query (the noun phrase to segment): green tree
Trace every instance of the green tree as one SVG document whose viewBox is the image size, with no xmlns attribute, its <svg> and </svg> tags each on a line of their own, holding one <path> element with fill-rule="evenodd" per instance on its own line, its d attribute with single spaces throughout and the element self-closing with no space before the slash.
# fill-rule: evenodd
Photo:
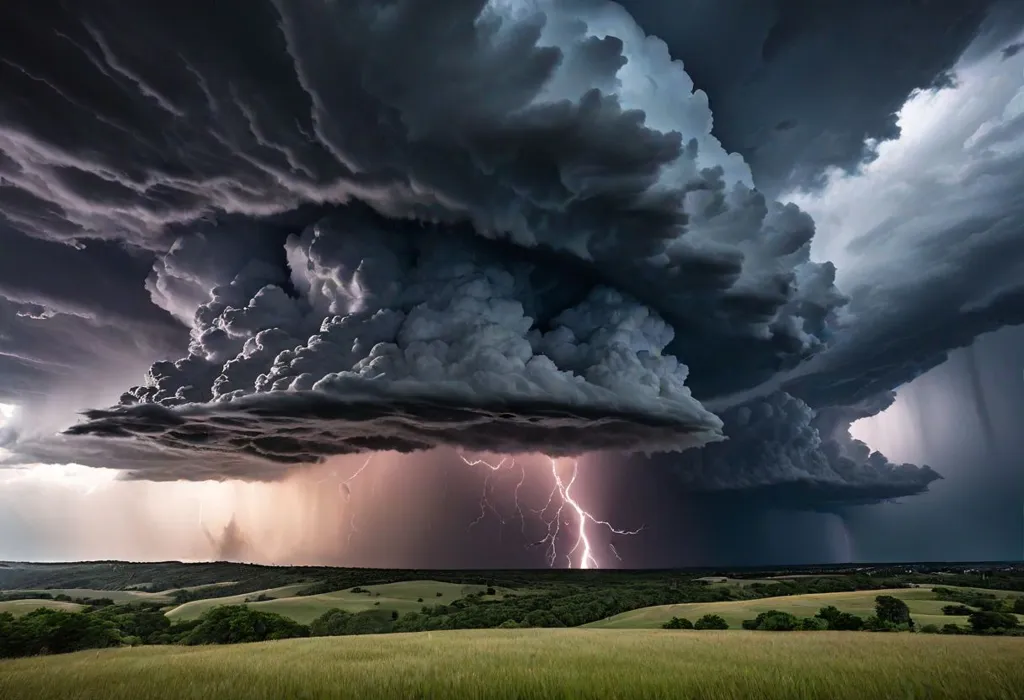
<svg viewBox="0 0 1024 700">
<path fill-rule="evenodd" d="M 1012 610 L 1014 613 L 1024 615 L 1024 597 L 1017 597 L 1013 599 L 1013 603 Z"/>
<path fill-rule="evenodd" d="M 706 614 L 698 619 L 694 624 L 694 629 L 699 630 L 724 630 L 730 628 L 725 619 L 718 615 L 712 614 Z"/>
<path fill-rule="evenodd" d="M 969 615 L 973 612 L 972 608 L 962 604 L 954 604 L 941 607 L 944 615 L 953 616 L 965 616 Z"/>
<path fill-rule="evenodd" d="M 688 619 L 673 616 L 669 621 L 663 623 L 662 628 L 665 629 L 694 629 L 694 624 Z"/>
<path fill-rule="evenodd" d="M 801 620 L 799 629 L 803 631 L 823 631 L 828 629 L 828 622 L 818 617 L 806 617 Z"/>
<path fill-rule="evenodd" d="M 309 629 L 289 618 L 276 614 L 259 611 L 243 605 L 236 606 L 221 606 L 213 608 L 202 615 L 197 626 L 184 638 L 184 643 L 191 645 L 244 643 L 309 636 Z"/>
<path fill-rule="evenodd" d="M 1019 626 L 1018 620 L 1014 614 L 989 611 L 978 611 L 972 613 L 969 617 L 968 621 L 973 631 L 980 632 L 996 630 L 1013 629 Z"/>
<path fill-rule="evenodd" d="M 864 625 L 864 620 L 857 616 L 849 613 L 843 612 L 834 606 L 827 606 L 820 609 L 815 616 L 826 621 L 829 630 L 848 631 L 855 631 L 863 629 Z"/>
<path fill-rule="evenodd" d="M 340 609 L 332 609 L 327 611 L 314 620 L 310 625 L 310 635 L 319 637 L 326 636 L 338 636 L 347 634 L 346 629 L 353 614 Z"/>
<path fill-rule="evenodd" d="M 881 623 L 888 623 L 898 628 L 900 625 L 905 625 L 912 630 L 914 626 L 907 604 L 902 600 L 893 596 L 884 595 L 876 596 L 875 603 L 876 616 Z"/>
</svg>

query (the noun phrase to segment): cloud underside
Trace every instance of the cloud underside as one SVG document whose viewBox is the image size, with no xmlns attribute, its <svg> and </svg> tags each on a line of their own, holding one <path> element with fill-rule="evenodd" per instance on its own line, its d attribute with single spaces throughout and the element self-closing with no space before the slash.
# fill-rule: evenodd
<svg viewBox="0 0 1024 700">
<path fill-rule="evenodd" d="M 158 479 L 187 478 L 188 467 L 176 460 L 181 452 L 193 451 L 215 461 L 222 455 L 242 452 L 257 460 L 285 465 L 317 463 L 332 455 L 386 450 L 406 453 L 453 445 L 468 450 L 509 453 L 540 452 L 557 457 L 611 449 L 634 451 L 684 449 L 715 439 L 713 420 L 702 422 L 697 414 L 688 422 L 676 417 L 637 412 L 632 414 L 601 406 L 586 405 L 573 408 L 550 402 L 513 400 L 498 402 L 491 398 L 487 406 L 475 406 L 467 397 L 425 398 L 365 394 L 361 401 L 352 393 L 334 396 L 321 391 L 297 391 L 248 396 L 225 402 L 168 408 L 153 403 L 89 412 L 87 421 L 70 428 L 69 435 L 132 439 L 157 451 L 169 447 L 175 457 L 165 465 L 135 469 L 134 477 Z"/>
</svg>

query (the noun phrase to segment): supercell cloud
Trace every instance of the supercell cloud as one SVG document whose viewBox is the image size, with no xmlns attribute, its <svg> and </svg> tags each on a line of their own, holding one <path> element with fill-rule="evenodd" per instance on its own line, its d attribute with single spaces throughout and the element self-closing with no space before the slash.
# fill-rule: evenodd
<svg viewBox="0 0 1024 700">
<path fill-rule="evenodd" d="M 63 288 L 0 290 L 21 325 L 88 323 L 98 348 L 123 328 L 148 329 L 150 372 L 114 406 L 91 410 L 60 439 L 8 438 L 14 461 L 58 460 L 113 467 L 142 479 L 279 478 L 290 466 L 353 452 L 453 447 L 482 451 L 572 454 L 599 451 L 660 454 L 686 488 L 729 491 L 811 484 L 830 502 L 874 500 L 919 492 L 939 476 L 927 468 L 893 464 L 848 437 L 849 407 L 890 391 L 897 383 L 872 385 L 869 397 L 789 387 L 778 380 L 824 357 L 849 324 L 833 264 L 811 260 L 815 221 L 795 204 L 771 201 L 755 189 L 748 165 L 716 140 L 708 100 L 660 40 L 647 36 L 619 5 L 601 1 L 277 2 L 152 5 L 96 2 L 87 13 L 39 2 L 5 20 L 0 77 L 25 99 L 4 98 L 0 115 L 0 235 L 84 256 L 125 256 L 133 260 L 133 294 L 148 293 L 145 309 L 111 280 L 76 297 Z M 0 358 L 10 400 L 26 406 L 52 370 L 29 348 Z M 718 400 L 750 391 L 751 399 L 738 407 Z"/>
</svg>

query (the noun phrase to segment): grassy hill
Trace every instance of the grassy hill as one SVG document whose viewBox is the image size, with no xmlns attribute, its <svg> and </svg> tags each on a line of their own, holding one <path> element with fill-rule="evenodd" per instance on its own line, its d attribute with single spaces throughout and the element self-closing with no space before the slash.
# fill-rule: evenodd
<svg viewBox="0 0 1024 700">
<path fill-rule="evenodd" d="M 666 700 L 756 697 L 762 700 L 791 699 L 881 700 L 914 698 L 992 700 L 1019 697 L 1024 684 L 1024 639 L 828 632 L 773 634 L 750 632 L 691 632 L 652 630 L 484 630 L 294 640 L 223 647 L 149 647 L 108 650 L 0 662 L 0 697 L 64 700 L 72 696 L 78 700 L 176 700 L 215 697 L 219 700 L 275 700 L 286 697 L 374 700 L 380 698 L 521 699 L 562 697 Z"/>
<path fill-rule="evenodd" d="M 866 618 L 874 614 L 875 598 L 879 595 L 889 595 L 905 600 L 917 625 L 935 624 L 940 626 L 951 623 L 967 625 L 967 616 L 947 616 L 942 613 L 942 607 L 951 603 L 937 600 L 931 587 L 917 588 L 810 594 L 765 598 L 750 600 L 656 606 L 632 610 L 584 626 L 590 628 L 621 629 L 637 629 L 658 628 L 673 617 L 684 617 L 693 621 L 706 614 L 717 614 L 724 618 L 731 627 L 740 628 L 743 620 L 755 618 L 759 613 L 774 610 L 789 612 L 799 617 L 813 616 L 824 606 L 833 605 L 842 611 Z"/>
<path fill-rule="evenodd" d="M 309 582 L 251 592 L 232 596 L 201 599 L 182 604 L 168 611 L 167 616 L 173 620 L 189 620 L 198 618 L 208 610 L 221 605 L 236 605 L 249 602 L 262 595 L 274 599 L 294 596 L 309 585 Z"/>
<path fill-rule="evenodd" d="M 153 593 L 137 590 L 109 590 L 74 588 L 65 589 L 46 589 L 2 591 L 6 594 L 48 594 L 52 596 L 65 595 L 74 598 L 94 599 L 107 598 L 118 604 L 138 602 L 165 602 L 170 601 L 170 592 Z"/>
<path fill-rule="evenodd" d="M 29 600 L 0 601 L 0 613 L 8 612 L 17 617 L 38 609 L 43 608 L 73 612 L 77 612 L 84 608 L 84 606 L 69 602 L 57 601 L 41 599 L 33 599 Z"/>
<path fill-rule="evenodd" d="M 396 611 L 400 614 L 419 611 L 424 605 L 448 604 L 471 593 L 484 593 L 487 587 L 423 580 L 366 586 L 356 593 L 351 589 L 309 596 L 295 595 L 309 584 L 300 584 L 235 596 L 193 601 L 177 607 L 167 613 L 172 620 L 186 620 L 198 618 L 205 611 L 220 605 L 246 604 L 258 610 L 280 614 L 307 625 L 328 610 L 338 608 L 352 613 L 374 609 Z M 499 588 L 494 596 L 484 596 L 488 599 L 499 599 L 508 590 Z M 267 601 L 254 601 L 262 594 L 274 599 Z"/>
</svg>

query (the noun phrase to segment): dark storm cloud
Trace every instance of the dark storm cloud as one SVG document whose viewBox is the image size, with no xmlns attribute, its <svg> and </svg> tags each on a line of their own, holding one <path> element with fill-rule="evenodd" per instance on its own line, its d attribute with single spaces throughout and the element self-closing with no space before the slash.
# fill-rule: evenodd
<svg viewBox="0 0 1024 700">
<path fill-rule="evenodd" d="M 482 427 L 506 420 L 512 438 L 500 444 L 562 452 L 604 446 L 664 448 L 666 440 L 652 440 L 646 423 L 676 427 L 676 448 L 715 439 L 720 423 L 688 396 L 686 367 L 662 352 L 674 334 L 669 323 L 692 323 L 727 347 L 748 346 L 747 356 L 800 357 L 820 349 L 824 320 L 843 300 L 831 284 L 831 268 L 808 262 L 813 223 L 794 208 L 771 203 L 748 188 L 749 172 L 709 135 L 710 114 L 700 95 L 690 95 L 688 78 L 613 7 L 592 6 L 584 17 L 514 11 L 514 23 L 476 0 L 447 5 L 443 14 L 421 3 L 292 6 L 286 3 L 258 11 L 242 26 L 215 13 L 197 30 L 184 7 L 141 16 L 139 9 L 13 22 L 22 33 L 4 66 L 33 99 L 10 104 L 3 136 L 12 196 L 9 216 L 36 237 L 114 237 L 164 254 L 147 283 L 156 302 L 182 319 L 197 309 L 189 358 L 154 366 L 151 386 L 131 393 L 127 401 L 177 406 L 217 399 L 226 406 L 254 390 L 378 395 L 385 383 L 397 397 L 443 395 L 468 407 L 513 406 L 534 425 L 551 427 L 548 441 L 540 428 L 518 429 L 518 415 L 497 410 L 480 422 L 481 440 L 461 418 L 459 445 L 494 441 L 499 431 Z M 518 282 L 496 260 L 473 272 L 441 259 L 416 265 L 403 300 L 368 307 L 364 267 L 391 260 L 389 251 L 318 263 L 300 246 L 286 247 L 289 267 L 240 262 L 253 245 L 240 234 L 234 251 L 187 236 L 172 244 L 168 233 L 215 211 L 261 218 L 309 203 L 342 202 L 359 198 L 386 215 L 450 223 L 466 221 L 483 236 L 580 260 L 596 282 L 612 282 L 622 292 L 595 286 L 539 319 L 535 292 L 502 288 Z M 560 420 L 536 421 L 555 405 L 577 424 L 603 410 L 636 423 L 638 438 L 613 430 L 566 445 Z M 665 102 L 645 81 L 623 86 L 617 74 L 627 63 L 664 88 L 684 88 Z M 65 112 L 89 108 L 69 129 L 34 114 L 59 103 Z M 626 23 L 623 37 L 588 36 L 586 20 L 600 28 Z M 341 356 L 322 351 L 338 333 L 355 347 Z M 562 272 L 536 264 L 531 271 L 543 289 Z M 211 304 L 197 306 L 203 291 L 215 287 Z M 328 299 L 319 290 L 340 283 Z M 66 225 L 51 231 L 57 213 Z M 73 67 L 59 58 L 77 55 Z"/>
<path fill-rule="evenodd" d="M 654 464 L 675 474 L 684 491 L 702 493 L 734 504 L 737 500 L 770 503 L 778 507 L 826 509 L 859 503 L 872 503 L 922 492 L 941 476 L 929 467 L 892 463 L 883 455 L 850 436 L 848 427 L 857 419 L 874 415 L 891 405 L 894 396 L 888 393 L 859 404 L 816 411 L 799 399 L 781 392 L 720 413 L 725 425 L 726 441 L 676 455 L 655 456 Z"/>
<path fill-rule="evenodd" d="M 814 410 L 861 400 L 856 390 L 820 399 L 821 386 L 762 400 L 761 385 L 820 365 L 856 380 L 892 374 L 864 363 L 812 365 L 836 341 L 871 327 L 868 317 L 845 312 L 834 265 L 810 261 L 815 222 L 795 205 L 777 203 L 752 190 L 749 167 L 712 137 L 708 101 L 659 42 L 649 40 L 617 5 L 580 1 L 548 7 L 464 0 L 453 3 L 279 3 L 97 5 L 89 16 L 42 2 L 7 12 L 0 75 L 13 91 L 0 110 L 0 197 L 7 222 L 35 241 L 56 242 L 108 241 L 155 260 L 143 284 L 155 304 L 190 327 L 188 356 L 153 365 L 145 385 L 128 390 L 120 407 L 96 412 L 59 442 L 21 440 L 12 460 L 43 459 L 118 466 L 141 478 L 273 478 L 291 464 L 369 448 L 423 449 L 444 443 L 476 449 L 550 451 L 679 449 L 717 439 L 722 424 L 699 403 L 754 389 L 756 402 L 730 416 L 778 402 L 770 416 L 732 429 L 735 444 L 759 449 L 722 474 L 679 469 L 695 489 L 768 489 L 801 484 L 830 502 L 918 493 L 935 474 L 866 454 L 835 429 L 823 436 Z M 803 30 L 775 38 L 765 60 L 786 65 Z M 771 115 L 776 134 L 800 132 L 804 117 Z M 46 323 L 47 307 L 32 301 L 18 317 Z M 905 364 L 941 354 L 943 347 L 923 346 Z M 875 395 L 896 386 L 879 379 Z M 710 458 L 730 463 L 728 449 Z M 356 200 L 377 211 L 361 215 Z"/>
<path fill-rule="evenodd" d="M 899 135 L 895 114 L 913 89 L 934 87 L 979 33 L 987 42 L 978 52 L 988 52 L 995 42 L 1011 40 L 1024 22 L 1018 3 L 989 0 L 946 0 L 938 3 L 913 0 L 738 0 L 662 2 L 655 0 L 621 0 L 642 26 L 666 41 L 673 56 L 681 60 L 697 87 L 707 92 L 715 118 L 715 133 L 727 147 L 742 153 L 754 172 L 755 184 L 771 194 L 816 180 L 828 166 L 855 169 L 869 154 L 865 139 L 886 140 Z"/>
</svg>

